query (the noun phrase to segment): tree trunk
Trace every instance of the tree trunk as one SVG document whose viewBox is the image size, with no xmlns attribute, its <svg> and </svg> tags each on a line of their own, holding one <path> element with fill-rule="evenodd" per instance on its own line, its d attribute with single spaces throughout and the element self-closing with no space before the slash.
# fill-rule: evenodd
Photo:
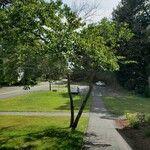
<svg viewBox="0 0 150 150">
<path fill-rule="evenodd" d="M 150 89 L 150 74 L 148 77 L 148 86 Z"/>
<path fill-rule="evenodd" d="M 70 80 L 70 76 L 71 75 L 67 74 L 67 78 L 68 82 L 67 86 L 68 88 L 68 93 L 70 100 L 70 107 L 71 115 L 70 122 L 70 126 L 71 128 L 74 121 L 74 107 L 73 98 L 71 92 Z"/>
<path fill-rule="evenodd" d="M 72 129 L 75 130 L 77 126 L 79 121 L 84 109 L 89 98 L 91 94 L 93 87 L 93 80 L 95 76 L 95 74 L 94 72 L 91 78 L 93 79 L 91 79 L 91 83 L 89 85 L 89 89 L 82 103 L 79 111 L 76 118 L 75 119 L 75 120 L 72 126 Z"/>
<path fill-rule="evenodd" d="M 4 60 L 0 59 L 0 89 L 2 86 L 3 81 L 4 83 L 4 70 L 3 61 Z"/>
<path fill-rule="evenodd" d="M 49 91 L 53 90 L 52 89 L 51 81 L 49 79 Z"/>
</svg>

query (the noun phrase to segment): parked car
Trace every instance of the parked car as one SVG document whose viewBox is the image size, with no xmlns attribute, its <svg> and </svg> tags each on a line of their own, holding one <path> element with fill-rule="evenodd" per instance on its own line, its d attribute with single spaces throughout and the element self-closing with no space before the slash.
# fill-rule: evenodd
<svg viewBox="0 0 150 150">
<path fill-rule="evenodd" d="M 80 90 L 78 86 L 72 86 L 71 89 L 71 93 L 74 94 L 79 94 Z"/>
<path fill-rule="evenodd" d="M 95 83 L 97 86 L 105 86 L 106 85 L 103 81 L 99 81 Z"/>
</svg>

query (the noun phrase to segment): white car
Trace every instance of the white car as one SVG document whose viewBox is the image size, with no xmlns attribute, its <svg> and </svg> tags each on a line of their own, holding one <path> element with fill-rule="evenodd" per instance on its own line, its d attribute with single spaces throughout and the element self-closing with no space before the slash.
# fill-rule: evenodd
<svg viewBox="0 0 150 150">
<path fill-rule="evenodd" d="M 105 82 L 99 81 L 95 83 L 97 86 L 105 86 L 107 84 L 103 83 Z"/>
<path fill-rule="evenodd" d="M 80 90 L 78 86 L 72 86 L 71 89 L 71 93 L 74 94 L 79 94 Z"/>
</svg>

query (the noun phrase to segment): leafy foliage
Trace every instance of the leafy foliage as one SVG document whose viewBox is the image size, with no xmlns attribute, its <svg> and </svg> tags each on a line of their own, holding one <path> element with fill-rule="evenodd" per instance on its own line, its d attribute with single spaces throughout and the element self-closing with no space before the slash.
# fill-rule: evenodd
<svg viewBox="0 0 150 150">
<path fill-rule="evenodd" d="M 122 47 L 118 49 L 118 53 L 121 55 L 125 56 L 127 60 L 133 60 L 137 62 L 132 64 L 120 65 L 121 67 L 118 76 L 120 80 L 123 84 L 126 87 L 131 90 L 134 90 L 139 93 L 143 93 L 146 86 L 148 86 L 148 79 L 149 73 L 148 69 L 147 69 L 150 63 L 150 50 L 149 52 L 150 46 L 149 34 L 150 14 L 150 4 L 149 0 L 122 0 L 120 4 L 118 6 L 116 10 L 114 10 L 113 15 L 113 19 L 119 23 L 123 22 L 127 23 L 134 34 L 133 38 L 127 43 L 122 43 Z"/>
<path fill-rule="evenodd" d="M 128 121 L 130 126 L 134 128 L 140 128 L 138 127 L 144 123 L 147 123 L 147 121 L 144 113 L 126 113 L 126 118 Z"/>
<path fill-rule="evenodd" d="M 109 70 L 110 71 L 114 71 L 119 69 L 119 65 L 118 64 L 119 62 L 123 62 L 125 60 L 121 60 L 116 50 L 120 47 L 121 43 L 129 41 L 129 40 L 133 35 L 129 29 L 127 24 L 118 24 L 114 21 L 108 21 L 105 17 L 102 21 L 97 24 L 91 24 L 84 28 L 81 32 L 79 36 L 79 40 L 76 41 L 74 45 L 73 62 L 74 60 L 74 70 L 79 70 L 85 74 L 87 74 L 94 71 L 96 72 Z"/>
<path fill-rule="evenodd" d="M 126 117 L 128 121 L 130 126 L 134 128 L 139 128 L 140 122 L 138 118 L 137 114 L 134 114 L 126 113 Z"/>
<path fill-rule="evenodd" d="M 71 11 L 69 7 L 63 4 L 60 0 L 47 2 L 43 0 L 37 0 L 26 1 L 14 0 L 12 4 L 4 8 L 1 8 L 0 13 L 0 23 L 1 21 L 0 28 L 1 32 L 0 33 L 0 39 L 1 51 L 0 51 L 2 63 L 4 67 L 4 71 L 3 71 L 6 81 L 11 84 L 11 83 L 16 82 L 19 76 L 18 69 L 24 73 L 22 80 L 23 84 L 28 84 L 35 79 L 40 75 L 45 73 L 43 65 L 49 61 L 53 62 L 51 66 L 55 67 L 54 62 L 57 62 L 61 68 L 65 66 L 67 60 L 63 53 L 67 53 L 70 49 L 72 39 L 74 30 L 80 26 L 80 18 L 77 18 L 75 14 Z M 58 70 L 58 65 L 54 70 Z M 54 74 L 57 75 L 58 72 Z M 60 61 L 56 60 L 60 59 Z"/>
</svg>

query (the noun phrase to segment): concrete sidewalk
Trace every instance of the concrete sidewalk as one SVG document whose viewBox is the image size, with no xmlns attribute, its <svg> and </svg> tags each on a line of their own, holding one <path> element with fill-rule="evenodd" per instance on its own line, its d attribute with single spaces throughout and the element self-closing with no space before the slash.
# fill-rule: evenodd
<svg viewBox="0 0 150 150">
<path fill-rule="evenodd" d="M 132 150 L 131 148 L 119 133 L 117 132 L 115 124 L 113 119 L 114 119 L 107 111 L 105 108 L 100 96 L 100 88 L 98 87 L 94 87 L 93 94 L 93 101 L 90 115 L 88 128 L 87 131 L 85 139 L 85 143 L 83 147 L 83 149 L 94 150 Z"/>
</svg>

